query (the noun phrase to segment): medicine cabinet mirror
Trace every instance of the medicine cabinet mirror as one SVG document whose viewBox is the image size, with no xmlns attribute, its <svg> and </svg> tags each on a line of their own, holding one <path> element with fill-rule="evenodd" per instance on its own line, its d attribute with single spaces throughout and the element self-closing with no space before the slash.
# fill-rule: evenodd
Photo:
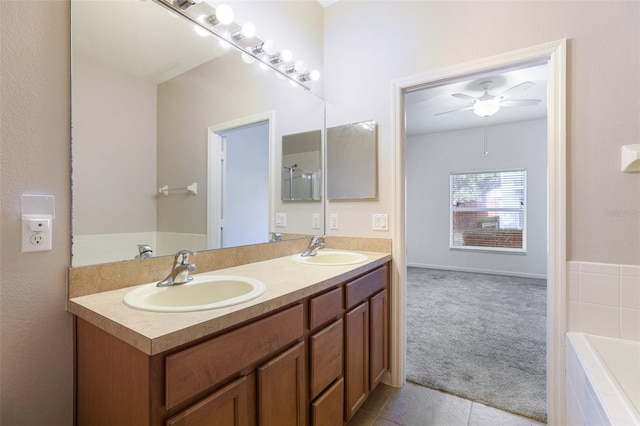
<svg viewBox="0 0 640 426">
<path fill-rule="evenodd" d="M 321 155 L 321 143 L 322 133 L 320 130 L 282 136 L 282 201 L 321 201 L 322 184 Z"/>
<path fill-rule="evenodd" d="M 374 120 L 355 123 L 328 128 L 326 141 L 327 159 L 326 169 L 327 177 L 327 199 L 335 200 L 375 199 L 377 195 L 377 124 Z"/>
<path fill-rule="evenodd" d="M 242 60 L 240 49 L 224 45 L 212 34 L 198 34 L 194 22 L 179 16 L 164 1 L 93 1 L 71 0 L 72 62 L 72 236 L 73 266 L 77 266 L 133 259 L 139 254 L 139 243 L 151 246 L 154 256 L 171 254 L 180 249 L 202 250 L 268 242 L 276 231 L 285 238 L 324 233 L 324 203 L 286 203 L 282 202 L 283 135 L 302 134 L 324 128 L 324 100 L 312 90 L 305 90 L 272 70 L 264 71 L 256 63 L 249 65 Z M 192 16 L 209 15 L 213 9 L 207 2 L 199 2 L 185 12 Z M 244 142 L 258 137 L 257 145 L 234 145 L 243 129 L 248 131 L 240 139 Z M 256 229 L 245 235 L 235 234 L 231 223 L 235 221 L 235 229 L 246 231 L 250 225 Z M 320 200 L 320 192 L 310 191 L 309 199 Z M 275 215 L 288 218 L 276 226 Z M 235 202 L 236 211 L 224 210 Z M 319 175 L 322 164 L 313 164 Z M 249 46 L 253 40 L 247 38 L 241 41 Z M 257 207 L 248 200 L 261 200 Z"/>
</svg>

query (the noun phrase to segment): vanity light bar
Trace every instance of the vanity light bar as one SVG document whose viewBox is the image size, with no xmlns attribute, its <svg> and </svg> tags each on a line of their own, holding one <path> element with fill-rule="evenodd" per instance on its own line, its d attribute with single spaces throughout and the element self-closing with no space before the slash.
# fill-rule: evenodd
<svg viewBox="0 0 640 426">
<path fill-rule="evenodd" d="M 152 0 L 156 3 L 169 8 L 190 21 L 200 28 L 214 35 L 223 41 L 234 46 L 243 52 L 243 60 L 247 63 L 254 63 L 249 58 L 259 61 L 262 68 L 274 70 L 277 75 L 289 78 L 294 85 L 298 85 L 309 91 L 308 83 L 319 80 L 320 74 L 316 70 L 308 72 L 304 61 L 298 60 L 292 63 L 293 58 L 290 51 L 284 50 L 280 52 L 272 40 L 263 41 L 255 37 L 255 28 L 252 24 L 247 23 L 241 26 L 233 22 L 233 11 L 228 5 L 219 5 L 212 14 L 195 18 L 186 13 L 191 7 L 203 2 L 203 0 Z M 251 40 L 252 44 L 248 47 L 242 47 L 238 43 Z M 230 26 L 236 27 L 231 31 Z"/>
</svg>

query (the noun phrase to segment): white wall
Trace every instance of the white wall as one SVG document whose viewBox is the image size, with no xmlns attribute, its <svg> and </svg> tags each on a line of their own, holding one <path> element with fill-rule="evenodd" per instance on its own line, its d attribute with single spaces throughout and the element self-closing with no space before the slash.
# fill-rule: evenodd
<svg viewBox="0 0 640 426">
<path fill-rule="evenodd" d="M 487 155 L 484 154 L 484 127 L 413 136 L 407 139 L 406 160 L 407 182 L 407 263 L 411 266 L 416 266 L 540 277 L 546 277 L 546 119 L 521 122 L 487 127 Z M 449 249 L 450 193 L 449 177 L 451 172 L 462 172 L 503 170 L 527 169 L 527 254 L 503 254 Z"/>
<path fill-rule="evenodd" d="M 325 93 L 327 101 L 327 126 L 369 119 L 379 120 L 379 200 L 374 202 L 329 203 L 327 214 L 340 213 L 340 231 L 326 231 L 331 235 L 386 236 L 371 230 L 371 213 L 392 213 L 393 156 L 395 143 L 392 131 L 392 81 L 404 77 L 561 39 L 568 38 L 567 92 L 567 193 L 568 259 L 612 263 L 640 264 L 640 175 L 620 173 L 620 146 L 640 141 L 638 121 L 640 114 L 640 42 L 640 3 L 632 1 L 612 2 L 554 2 L 340 1 L 327 8 L 325 14 Z"/>
</svg>

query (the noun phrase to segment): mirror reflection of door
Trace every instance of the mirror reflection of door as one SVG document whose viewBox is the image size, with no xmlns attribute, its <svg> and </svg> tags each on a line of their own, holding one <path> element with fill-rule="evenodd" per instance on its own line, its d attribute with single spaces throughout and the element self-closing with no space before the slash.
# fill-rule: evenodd
<svg viewBox="0 0 640 426">
<path fill-rule="evenodd" d="M 264 242 L 268 235 L 269 199 L 269 122 L 262 122 L 252 125 L 223 131 L 218 134 L 216 152 L 214 152 L 214 166 L 210 178 L 211 185 L 219 195 L 215 203 L 214 220 L 217 224 L 214 228 L 214 236 L 215 248 L 221 248 L 248 245 Z"/>
</svg>

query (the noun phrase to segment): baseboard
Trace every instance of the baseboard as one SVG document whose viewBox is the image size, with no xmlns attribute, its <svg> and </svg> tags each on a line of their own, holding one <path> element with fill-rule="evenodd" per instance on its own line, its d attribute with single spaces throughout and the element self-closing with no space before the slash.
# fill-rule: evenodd
<svg viewBox="0 0 640 426">
<path fill-rule="evenodd" d="M 444 270 L 451 271 L 466 272 L 488 274 L 494 275 L 511 276 L 527 278 L 546 279 L 546 275 L 534 274 L 518 272 L 483 269 L 475 268 L 453 267 L 439 265 L 435 265 L 414 263 L 409 263 L 408 261 L 407 266 L 412 267 Z"/>
</svg>

